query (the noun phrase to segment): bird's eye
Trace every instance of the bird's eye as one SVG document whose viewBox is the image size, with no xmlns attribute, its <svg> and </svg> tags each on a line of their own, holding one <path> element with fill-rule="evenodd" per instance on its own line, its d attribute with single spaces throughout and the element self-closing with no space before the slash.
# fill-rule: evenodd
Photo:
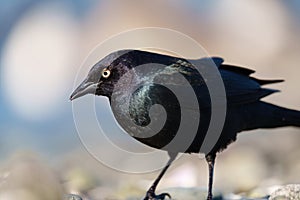
<svg viewBox="0 0 300 200">
<path fill-rule="evenodd" d="M 102 75 L 103 78 L 108 78 L 109 77 L 111 73 L 109 69 L 105 68 L 104 70 L 103 68 Z"/>
</svg>

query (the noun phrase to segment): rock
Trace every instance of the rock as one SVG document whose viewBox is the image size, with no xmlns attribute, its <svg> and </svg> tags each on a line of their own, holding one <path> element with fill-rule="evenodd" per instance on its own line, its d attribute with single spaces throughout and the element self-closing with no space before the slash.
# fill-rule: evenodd
<svg viewBox="0 0 300 200">
<path fill-rule="evenodd" d="M 0 200 L 12 200 L 16 199 L 27 200 L 36 200 L 40 199 L 47 200 L 61 200 L 63 196 L 62 187 L 55 173 L 34 155 L 30 154 L 26 154 L 22 153 L 13 157 L 9 163 L 4 167 L 0 170 Z"/>
<path fill-rule="evenodd" d="M 269 200 L 296 200 L 300 199 L 300 184 L 291 184 L 284 186 L 280 188 L 271 194 Z"/>
<path fill-rule="evenodd" d="M 67 172 L 65 175 L 65 177 L 66 183 L 64 184 L 68 192 L 75 193 L 75 194 L 80 193 L 85 193 L 90 190 L 94 188 L 97 184 L 97 180 L 93 175 L 83 168 L 76 167 L 67 171 Z"/>
<path fill-rule="evenodd" d="M 277 185 L 272 185 L 274 186 L 260 186 L 246 193 L 247 198 L 254 199 L 261 199 L 267 197 L 269 197 L 271 193 L 278 189 L 279 188 L 281 187 Z"/>
<path fill-rule="evenodd" d="M 39 197 L 37 195 L 30 191 L 26 190 L 6 190 L 2 192 L 1 192 L 0 196 L 0 200 L 14 200 L 18 199 L 23 200 L 39 200 Z"/>
</svg>

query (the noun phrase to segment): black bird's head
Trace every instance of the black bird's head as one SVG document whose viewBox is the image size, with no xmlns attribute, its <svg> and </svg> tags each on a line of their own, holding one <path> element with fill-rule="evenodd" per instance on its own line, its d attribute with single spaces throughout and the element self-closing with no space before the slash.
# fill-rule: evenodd
<svg viewBox="0 0 300 200">
<path fill-rule="evenodd" d="M 115 52 L 108 55 L 94 65 L 90 70 L 87 76 L 83 81 L 74 91 L 70 96 L 70 100 L 76 99 L 87 94 L 92 94 L 97 95 L 106 96 L 110 98 L 114 89 L 114 87 L 122 75 L 128 71 L 131 66 L 131 59 L 129 59 L 129 55 L 127 55 L 130 50 L 123 50 Z"/>
<path fill-rule="evenodd" d="M 112 53 L 108 55 L 101 60 L 92 67 L 87 76 L 84 80 L 75 90 L 70 96 L 70 100 L 73 100 L 87 94 L 92 94 L 104 96 L 108 97 L 110 99 L 113 92 L 120 90 L 125 91 L 125 90 L 130 91 L 131 87 L 134 86 L 133 82 L 139 82 L 143 77 L 140 75 L 133 73 L 126 73 L 137 66 L 149 63 L 157 63 L 167 65 L 173 64 L 173 62 L 176 62 L 176 58 L 168 56 L 150 52 L 138 50 L 121 50 Z M 119 80 L 124 74 L 126 74 L 125 80 L 124 78 L 120 84 Z M 156 71 L 155 70 L 152 65 L 152 70 Z"/>
</svg>

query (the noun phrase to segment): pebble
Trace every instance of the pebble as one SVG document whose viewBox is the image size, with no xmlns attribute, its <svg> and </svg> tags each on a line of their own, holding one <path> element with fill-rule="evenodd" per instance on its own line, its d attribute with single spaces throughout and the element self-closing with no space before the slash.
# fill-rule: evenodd
<svg viewBox="0 0 300 200">
<path fill-rule="evenodd" d="M 269 199 L 270 200 L 299 200 L 300 198 L 300 184 L 291 184 L 281 187 L 272 193 Z"/>
</svg>

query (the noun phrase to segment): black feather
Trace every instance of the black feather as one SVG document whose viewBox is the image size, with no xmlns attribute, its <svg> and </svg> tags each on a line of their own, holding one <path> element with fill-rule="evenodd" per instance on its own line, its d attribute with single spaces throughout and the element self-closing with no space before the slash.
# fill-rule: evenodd
<svg viewBox="0 0 300 200">
<path fill-rule="evenodd" d="M 254 70 L 246 68 L 234 66 L 232 65 L 223 64 L 218 68 L 226 70 L 240 74 L 247 76 L 248 76 L 256 71 L 254 71 Z"/>
<path fill-rule="evenodd" d="M 264 85 L 276 83 L 284 82 L 284 80 L 280 79 L 264 80 L 266 79 L 259 79 L 252 77 L 250 77 L 251 79 L 259 83 L 261 86 Z"/>
</svg>

